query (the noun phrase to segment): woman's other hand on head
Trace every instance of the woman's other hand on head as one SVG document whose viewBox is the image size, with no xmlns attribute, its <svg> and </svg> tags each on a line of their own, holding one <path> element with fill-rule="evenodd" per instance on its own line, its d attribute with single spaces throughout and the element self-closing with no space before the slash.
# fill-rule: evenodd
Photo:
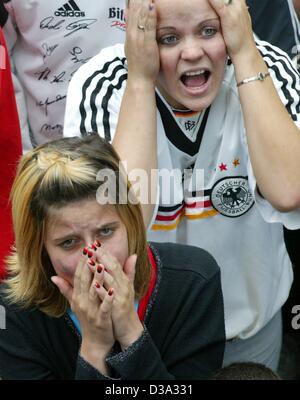
<svg viewBox="0 0 300 400">
<path fill-rule="evenodd" d="M 157 17 L 155 5 L 151 0 L 132 0 L 127 11 L 125 52 L 127 57 L 129 76 L 127 78 L 137 80 L 149 80 L 155 84 L 159 70 L 159 55 L 158 46 L 156 40 L 156 31 Z"/>
<path fill-rule="evenodd" d="M 248 52 L 256 51 L 256 47 L 253 35 L 251 19 L 245 0 L 207 0 L 219 16 L 221 22 L 223 38 L 226 44 L 227 51 L 234 64 L 236 58 L 247 56 Z"/>
</svg>

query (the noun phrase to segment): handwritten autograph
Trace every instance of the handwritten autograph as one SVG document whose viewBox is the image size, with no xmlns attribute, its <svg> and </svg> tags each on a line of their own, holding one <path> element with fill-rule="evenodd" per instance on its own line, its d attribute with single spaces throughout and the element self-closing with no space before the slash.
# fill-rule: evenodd
<svg viewBox="0 0 300 400">
<path fill-rule="evenodd" d="M 38 78 L 38 80 L 48 80 L 49 76 L 49 75 L 51 72 L 51 71 L 48 67 L 46 68 L 42 71 L 34 73 Z"/>
<path fill-rule="evenodd" d="M 65 80 L 66 71 L 64 71 L 58 74 L 59 75 L 54 75 L 54 77 L 52 81 L 50 82 L 51 84 L 56 83 L 63 83 Z"/>
<path fill-rule="evenodd" d="M 47 117 L 48 115 L 48 107 L 56 103 L 65 99 L 66 97 L 66 95 L 57 95 L 55 99 L 54 100 L 50 100 L 48 96 L 45 101 L 37 101 L 36 104 L 39 107 L 44 108 L 45 114 Z"/>
<path fill-rule="evenodd" d="M 97 19 L 83 19 L 73 22 L 66 26 L 66 30 L 71 31 L 63 36 L 65 36 L 65 37 L 69 36 L 74 33 L 80 30 L 87 29 L 97 21 Z"/>
<path fill-rule="evenodd" d="M 73 49 L 69 52 L 73 57 L 71 59 L 75 64 L 77 63 L 81 63 L 83 64 L 90 60 L 93 57 L 83 58 L 82 58 L 77 57 L 83 53 L 83 51 L 80 47 L 76 46 L 77 47 L 73 47 Z"/>
<path fill-rule="evenodd" d="M 63 133 L 63 126 L 60 124 L 53 125 L 53 126 L 49 124 L 45 124 L 41 127 L 40 132 L 46 136 L 46 137 L 51 138 L 61 137 Z"/>
<path fill-rule="evenodd" d="M 43 57 L 44 63 L 46 58 L 51 56 L 54 51 L 59 45 L 60 44 L 56 44 L 52 46 L 50 46 L 46 43 L 43 43 L 42 46 L 41 46 L 44 51 Z"/>
<path fill-rule="evenodd" d="M 65 21 L 65 19 L 60 20 L 54 23 L 53 24 L 54 18 L 53 16 L 49 16 L 42 20 L 40 24 L 40 29 L 58 30 L 62 28 L 62 25 Z"/>
</svg>

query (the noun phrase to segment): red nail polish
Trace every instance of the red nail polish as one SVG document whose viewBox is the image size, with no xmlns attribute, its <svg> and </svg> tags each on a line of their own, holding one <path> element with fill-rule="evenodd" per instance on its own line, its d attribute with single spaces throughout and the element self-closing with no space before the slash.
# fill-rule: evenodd
<svg viewBox="0 0 300 400">
<path fill-rule="evenodd" d="M 95 240 L 94 244 L 98 247 L 101 247 L 101 244 L 99 240 Z"/>
<path fill-rule="evenodd" d="M 90 258 L 93 256 L 93 252 L 89 250 L 88 250 L 87 254 L 89 259 Z"/>
<path fill-rule="evenodd" d="M 111 296 L 112 296 L 114 292 L 113 288 L 110 288 L 108 291 L 108 295 Z"/>
<path fill-rule="evenodd" d="M 100 274 L 102 272 L 103 268 L 101 265 L 98 265 L 97 270 L 98 273 Z"/>
<path fill-rule="evenodd" d="M 97 247 L 93 244 L 92 243 L 91 248 L 96 251 L 97 249 Z"/>
<path fill-rule="evenodd" d="M 89 260 L 88 263 L 89 265 L 94 266 L 95 266 L 95 261 L 93 260 Z"/>
<path fill-rule="evenodd" d="M 87 247 L 84 247 L 83 252 L 84 255 L 87 255 L 89 250 L 88 249 Z"/>
<path fill-rule="evenodd" d="M 100 284 L 96 281 L 95 284 L 95 286 L 98 290 L 100 288 Z"/>
</svg>

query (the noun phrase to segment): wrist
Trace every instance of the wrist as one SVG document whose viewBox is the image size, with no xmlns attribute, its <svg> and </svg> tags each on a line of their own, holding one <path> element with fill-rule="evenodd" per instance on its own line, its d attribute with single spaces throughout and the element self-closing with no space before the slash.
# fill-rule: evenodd
<svg viewBox="0 0 300 400">
<path fill-rule="evenodd" d="M 80 351 L 80 355 L 85 361 L 91 365 L 101 373 L 107 375 L 108 375 L 109 370 L 108 366 L 106 362 L 106 359 L 108 355 L 111 350 L 111 348 L 105 347 L 100 347 L 89 342 L 83 340 L 81 346 Z"/>
<path fill-rule="evenodd" d="M 242 70 L 246 68 L 252 67 L 263 62 L 264 64 L 264 61 L 261 56 L 256 46 L 246 51 L 237 53 L 235 56 L 231 57 L 231 60 L 234 66 L 236 71 Z"/>
<path fill-rule="evenodd" d="M 264 74 L 268 73 L 268 68 L 260 54 L 257 51 L 257 54 L 248 55 L 248 57 L 246 57 L 238 62 L 234 62 L 235 71 L 235 75 L 237 83 L 239 83 L 249 78 L 257 76 L 260 72 Z"/>
<path fill-rule="evenodd" d="M 144 331 L 144 328 L 140 321 L 139 322 L 136 327 L 131 329 L 127 334 L 123 336 L 119 339 L 119 343 L 123 352 L 125 350 L 129 347 L 139 339 L 142 335 Z"/>
<path fill-rule="evenodd" d="M 148 93 L 154 93 L 155 91 L 155 81 L 152 80 L 144 77 L 138 78 L 131 78 L 128 76 L 126 87 L 127 90 L 131 90 L 135 92 Z"/>
</svg>

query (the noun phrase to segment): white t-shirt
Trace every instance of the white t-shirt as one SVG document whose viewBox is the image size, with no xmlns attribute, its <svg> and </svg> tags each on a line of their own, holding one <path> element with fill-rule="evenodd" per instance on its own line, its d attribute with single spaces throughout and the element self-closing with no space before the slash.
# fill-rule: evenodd
<svg viewBox="0 0 300 400">
<path fill-rule="evenodd" d="M 210 107 L 202 113 L 196 138 L 190 137 L 182 126 L 182 122 L 162 97 L 157 92 L 157 149 L 159 169 L 176 170 L 192 169 L 194 178 L 199 171 L 203 171 L 204 179 L 191 179 L 189 174 L 185 174 L 185 189 L 182 184 L 181 173 L 171 183 L 171 188 L 161 179 L 159 186 L 159 199 L 148 235 L 149 240 L 163 242 L 175 242 L 198 246 L 207 250 L 215 257 L 221 269 L 222 286 L 224 298 L 226 334 L 228 339 L 236 337 L 247 338 L 259 331 L 283 305 L 288 296 L 293 277 L 291 265 L 284 243 L 282 223 L 293 229 L 300 227 L 300 210 L 284 214 L 277 211 L 257 193 L 255 179 L 250 162 L 242 113 L 232 64 L 228 62 L 219 94 Z M 110 142 L 114 135 L 123 94 L 126 86 L 127 72 L 123 45 L 117 45 L 106 49 L 77 71 L 72 80 L 68 92 L 65 125 L 65 136 L 85 135 L 91 131 L 96 131 Z M 280 97 L 296 124 L 300 127 L 300 79 L 289 58 L 285 53 L 265 42 L 258 41 L 258 46 L 267 64 Z M 187 115 L 187 127 L 194 126 L 194 121 Z"/>
<path fill-rule="evenodd" d="M 22 133 L 23 147 L 25 151 L 39 144 L 61 137 L 63 133 L 63 125 L 67 88 L 71 78 L 78 68 L 99 52 L 102 48 L 118 43 L 123 43 L 125 39 L 125 23 L 124 14 L 125 0 L 53 0 L 49 1 L 43 0 L 34 1 L 30 0 L 10 0 L 5 5 L 9 12 L 9 18 L 4 28 L 7 41 L 14 67 L 14 81 Z"/>
</svg>

